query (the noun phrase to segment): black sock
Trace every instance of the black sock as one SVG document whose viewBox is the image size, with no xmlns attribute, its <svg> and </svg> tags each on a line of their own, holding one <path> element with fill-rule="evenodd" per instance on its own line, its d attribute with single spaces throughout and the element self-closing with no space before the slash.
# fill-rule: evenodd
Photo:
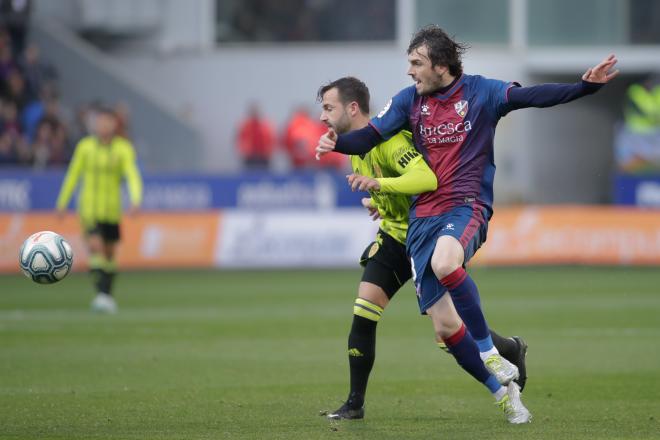
<svg viewBox="0 0 660 440">
<path fill-rule="evenodd" d="M 350 384 L 351 390 L 348 403 L 355 408 L 363 407 L 368 379 L 374 363 L 375 357 L 376 332 L 377 322 L 354 314 L 351 331 L 348 339 L 350 378 Z"/>
<path fill-rule="evenodd" d="M 115 275 L 115 273 L 113 272 L 101 271 L 100 280 L 98 285 L 99 289 L 98 291 L 105 293 L 112 296 L 112 287 Z"/>
<path fill-rule="evenodd" d="M 517 362 L 518 345 L 513 339 L 509 338 L 505 338 L 501 336 L 491 329 L 490 331 L 494 346 L 503 357 L 511 362 Z"/>
<path fill-rule="evenodd" d="M 92 281 L 95 289 L 97 293 L 102 292 L 103 280 L 102 282 L 104 272 L 102 269 L 98 268 L 91 268 L 90 273 L 92 277 Z"/>
</svg>

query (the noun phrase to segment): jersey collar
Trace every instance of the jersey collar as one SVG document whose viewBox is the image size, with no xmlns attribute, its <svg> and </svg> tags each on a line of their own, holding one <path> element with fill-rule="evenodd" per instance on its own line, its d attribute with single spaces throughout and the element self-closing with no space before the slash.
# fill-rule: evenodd
<svg viewBox="0 0 660 440">
<path fill-rule="evenodd" d="M 454 94 L 457 89 L 461 86 L 464 81 L 464 74 L 461 74 L 461 76 L 455 80 L 453 84 L 448 90 L 443 93 L 436 93 L 432 95 L 432 97 L 440 100 L 444 100 L 447 99 Z"/>
</svg>

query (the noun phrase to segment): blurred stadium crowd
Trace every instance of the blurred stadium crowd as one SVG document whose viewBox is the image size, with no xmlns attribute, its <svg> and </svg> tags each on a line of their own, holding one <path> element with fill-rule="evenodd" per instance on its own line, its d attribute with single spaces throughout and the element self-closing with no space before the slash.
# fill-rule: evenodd
<svg viewBox="0 0 660 440">
<path fill-rule="evenodd" d="M 58 83 L 58 72 L 54 65 L 42 57 L 39 45 L 28 42 L 30 2 L 2 0 L 0 4 L 0 166 L 7 166 L 39 169 L 64 166 L 69 162 L 76 143 L 90 132 L 95 112 L 101 106 L 100 102 L 82 103 L 74 112 L 62 105 Z M 128 108 L 121 103 L 114 106 L 118 117 L 120 135 L 127 136 Z"/>
<path fill-rule="evenodd" d="M 81 103 L 62 95 L 59 81 L 62 76 L 56 67 L 29 38 L 29 23 L 34 2 L 29 0 L 0 0 L 0 166 L 39 169 L 65 166 L 70 160 L 74 147 L 81 138 L 89 134 L 96 110 L 101 107 L 108 107 L 108 103 L 93 99 Z M 352 41 L 392 41 L 395 37 L 395 0 L 352 2 L 348 0 L 318 1 L 289 0 L 278 2 L 266 0 L 225 0 L 217 2 L 215 39 L 223 43 L 268 43 Z M 291 111 L 288 120 L 277 127 L 263 110 L 265 102 L 252 102 L 241 121 L 234 127 L 235 139 L 222 139 L 225 144 L 233 143 L 243 169 L 278 170 L 277 159 L 287 160 L 289 170 L 318 169 L 345 170 L 348 165 L 347 158 L 334 153 L 316 162 L 313 152 L 317 138 L 327 129 L 318 121 L 316 110 L 301 106 L 283 109 Z M 648 77 L 631 85 L 621 106 L 623 119 L 615 129 L 614 148 L 617 171 L 624 174 L 656 174 L 660 168 L 660 82 L 658 73 L 649 72 Z M 630 37 L 633 42 L 657 41 L 657 29 L 645 21 L 642 6 L 654 3 L 639 1 L 631 4 L 633 32 Z M 119 121 L 119 134 L 129 138 L 129 107 L 124 102 L 114 105 Z M 645 37 L 641 31 L 655 33 Z M 138 156 L 144 152 L 138 146 Z"/>
</svg>

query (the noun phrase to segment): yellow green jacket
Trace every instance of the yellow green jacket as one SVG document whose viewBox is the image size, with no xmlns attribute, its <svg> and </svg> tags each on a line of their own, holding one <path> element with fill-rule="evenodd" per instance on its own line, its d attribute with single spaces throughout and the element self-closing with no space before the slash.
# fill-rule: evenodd
<svg viewBox="0 0 660 440">
<path fill-rule="evenodd" d="M 131 204 L 138 207 L 142 200 L 142 179 L 136 164 L 135 150 L 127 139 L 117 136 L 112 139 L 109 145 L 102 145 L 97 137 L 89 136 L 82 139 L 77 145 L 62 185 L 57 201 L 57 210 L 64 210 L 68 204 L 80 179 L 81 186 L 78 198 L 78 210 L 83 223 L 87 227 L 99 222 L 119 223 L 121 216 L 121 181 L 125 178 L 127 182 Z"/>
</svg>

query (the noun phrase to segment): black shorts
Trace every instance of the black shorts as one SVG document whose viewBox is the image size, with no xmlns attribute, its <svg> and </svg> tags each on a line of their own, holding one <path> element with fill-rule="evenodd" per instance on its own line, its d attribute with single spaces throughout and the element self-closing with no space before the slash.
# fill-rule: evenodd
<svg viewBox="0 0 660 440">
<path fill-rule="evenodd" d="M 121 237 L 119 224 L 113 223 L 98 222 L 91 227 L 86 230 L 86 235 L 100 235 L 104 242 L 118 242 Z"/>
<path fill-rule="evenodd" d="M 365 250 L 360 260 L 360 264 L 365 268 L 363 272 L 362 281 L 374 284 L 382 288 L 390 300 L 400 288 L 412 277 L 411 266 L 406 251 L 406 246 L 381 230 L 378 231 L 378 240 L 370 244 Z"/>
</svg>

